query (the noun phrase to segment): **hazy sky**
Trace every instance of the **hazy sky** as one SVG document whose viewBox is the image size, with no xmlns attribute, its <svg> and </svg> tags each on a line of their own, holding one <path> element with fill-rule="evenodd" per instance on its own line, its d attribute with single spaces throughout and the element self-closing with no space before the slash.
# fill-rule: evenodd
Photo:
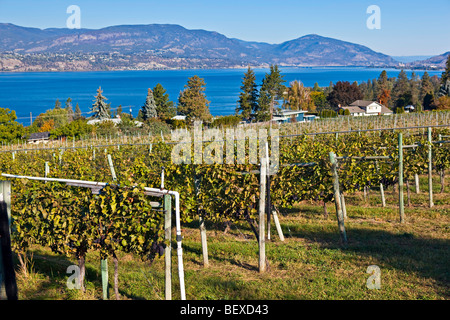
<svg viewBox="0 0 450 320">
<path fill-rule="evenodd" d="M 279 43 L 312 33 L 335 38 L 364 45 L 376 51 L 391 55 L 435 55 L 450 51 L 450 0 L 430 0 L 426 1 L 408 0 L 321 0 L 317 1 L 289 0 L 280 1 L 268 0 L 228 0 L 224 1 L 212 0 L 129 0 L 125 1 L 105 0 L 0 0 L 0 22 L 7 22 L 23 26 L 43 28 L 54 27 L 66 27 L 66 20 L 71 15 L 66 13 L 68 6 L 79 5 L 81 12 L 81 27 L 96 29 L 112 25 L 165 23 L 181 25 L 189 29 L 202 29 L 219 32 L 231 38 L 272 43 Z M 366 22 L 372 14 L 366 12 L 369 5 L 377 5 L 380 9 L 380 29 L 367 29 Z"/>
</svg>

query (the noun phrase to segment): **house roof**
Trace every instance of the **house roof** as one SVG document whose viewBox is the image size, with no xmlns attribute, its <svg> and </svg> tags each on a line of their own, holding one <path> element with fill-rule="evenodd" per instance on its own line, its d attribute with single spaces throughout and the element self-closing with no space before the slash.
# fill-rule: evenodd
<svg viewBox="0 0 450 320">
<path fill-rule="evenodd" d="M 349 110 L 350 113 L 365 113 L 365 110 L 358 106 L 345 106 L 347 107 L 342 107 L 342 109 L 347 110 Z"/>
<path fill-rule="evenodd" d="M 29 138 L 29 140 L 36 140 L 45 139 L 49 139 L 50 135 L 50 133 L 48 132 L 35 132 L 37 133 L 32 133 Z"/>
<path fill-rule="evenodd" d="M 297 114 L 303 113 L 307 113 L 309 111 L 303 110 L 295 110 L 283 109 L 278 112 L 278 115 L 285 116 Z"/>
<path fill-rule="evenodd" d="M 380 105 L 382 104 L 379 104 L 379 103 L 375 101 L 361 100 L 358 100 L 354 101 L 354 102 L 350 104 L 350 106 L 367 107 L 369 105 L 373 103 L 375 103 Z"/>
</svg>

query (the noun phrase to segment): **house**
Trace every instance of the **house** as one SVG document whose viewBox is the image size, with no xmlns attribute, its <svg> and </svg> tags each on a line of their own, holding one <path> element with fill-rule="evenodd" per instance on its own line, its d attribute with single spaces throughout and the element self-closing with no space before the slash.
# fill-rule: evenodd
<svg viewBox="0 0 450 320">
<path fill-rule="evenodd" d="M 344 111 L 349 109 L 350 115 L 355 116 L 361 116 L 384 115 L 392 115 L 393 113 L 392 111 L 383 105 L 375 101 L 360 100 L 356 100 L 356 101 L 349 105 L 350 106 L 341 107 Z"/>
<path fill-rule="evenodd" d="M 33 143 L 38 144 L 42 142 L 42 143 L 46 143 L 49 141 L 50 137 L 50 133 L 48 132 L 39 132 L 35 133 L 32 133 L 29 138 L 28 141 L 28 143 Z"/>
<path fill-rule="evenodd" d="M 186 120 L 186 116 L 184 115 L 177 115 L 175 116 L 170 119 L 175 120 L 179 120 L 184 121 Z"/>
<path fill-rule="evenodd" d="M 280 123 L 287 123 L 302 122 L 306 122 L 305 115 L 308 111 L 302 110 L 296 110 L 282 109 L 273 114 L 272 122 L 273 121 Z"/>
</svg>

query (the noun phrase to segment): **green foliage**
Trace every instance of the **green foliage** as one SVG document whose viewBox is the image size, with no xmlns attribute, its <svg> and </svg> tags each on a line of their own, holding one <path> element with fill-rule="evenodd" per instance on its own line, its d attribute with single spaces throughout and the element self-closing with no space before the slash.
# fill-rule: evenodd
<svg viewBox="0 0 450 320">
<path fill-rule="evenodd" d="M 173 102 L 169 100 L 169 96 L 166 92 L 162 85 L 158 83 L 153 89 L 153 93 L 155 101 L 156 107 L 156 111 L 158 118 L 163 119 L 161 120 L 166 120 L 170 119 L 176 115 L 176 109 Z"/>
<path fill-rule="evenodd" d="M 110 104 L 106 103 L 107 98 L 105 98 L 102 94 L 103 90 L 102 92 L 101 86 L 97 91 L 97 95 L 92 106 L 91 111 L 93 115 L 92 116 L 93 119 L 99 119 L 101 120 L 110 118 Z"/>
<path fill-rule="evenodd" d="M 178 113 L 185 115 L 188 122 L 192 122 L 195 120 L 199 120 L 207 122 L 211 121 L 212 117 L 209 110 L 209 102 L 204 94 L 205 88 L 204 89 L 205 84 L 204 79 L 201 78 L 195 75 L 195 76 L 189 78 L 184 90 L 180 94 L 178 101 Z"/>
<path fill-rule="evenodd" d="M 250 119 L 252 113 L 257 111 L 258 107 L 258 91 L 257 86 L 255 81 L 256 77 L 254 71 L 249 67 L 243 78 L 241 88 L 240 86 L 241 92 L 239 96 L 238 103 L 236 110 L 236 114 L 240 114 L 244 119 Z"/>
<path fill-rule="evenodd" d="M 142 114 L 142 118 L 144 121 L 152 118 L 156 118 L 157 116 L 157 109 L 155 101 L 153 94 L 153 92 L 149 87 L 147 97 L 145 104 L 142 106 L 141 110 Z"/>
<path fill-rule="evenodd" d="M 16 114 L 14 110 L 10 110 L 7 108 L 0 108 L 0 140 L 3 142 L 9 142 L 16 141 L 22 138 L 24 132 L 24 126 L 15 121 L 17 118 Z"/>
<path fill-rule="evenodd" d="M 211 127 L 221 127 L 234 126 L 238 125 L 241 121 L 242 120 L 240 116 L 230 115 L 226 116 L 222 116 L 214 118 L 213 123 L 212 121 Z"/>
<path fill-rule="evenodd" d="M 61 127 L 55 129 L 50 132 L 52 138 L 63 136 L 79 138 L 87 135 L 92 133 L 94 129 L 95 128 L 91 125 L 87 125 L 87 120 L 78 119 L 71 122 Z"/>
<path fill-rule="evenodd" d="M 284 93 L 286 89 L 284 77 L 281 73 L 277 65 L 270 65 L 270 72 L 265 74 L 259 93 L 258 108 L 256 112 L 256 121 L 266 121 L 270 120 L 275 109 L 278 104 L 277 100 L 282 98 Z"/>
</svg>

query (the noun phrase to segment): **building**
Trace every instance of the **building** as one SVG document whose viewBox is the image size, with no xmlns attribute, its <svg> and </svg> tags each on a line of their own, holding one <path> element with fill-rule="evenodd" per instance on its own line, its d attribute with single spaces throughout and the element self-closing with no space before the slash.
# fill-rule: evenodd
<svg viewBox="0 0 450 320">
<path fill-rule="evenodd" d="M 351 116 L 361 116 L 384 115 L 391 115 L 394 113 L 390 109 L 379 103 L 375 101 L 357 100 L 348 106 L 342 107 L 340 108 L 344 110 L 349 110 Z"/>
<path fill-rule="evenodd" d="M 33 143 L 37 144 L 43 142 L 41 143 L 46 143 L 49 141 L 50 137 L 50 133 L 48 132 L 39 132 L 35 133 L 32 133 L 29 138 L 28 141 L 28 143 Z"/>
<path fill-rule="evenodd" d="M 305 114 L 309 111 L 301 110 L 294 110 L 282 109 L 273 114 L 273 121 L 280 123 L 289 123 L 300 122 L 304 122 L 306 121 Z"/>
</svg>

